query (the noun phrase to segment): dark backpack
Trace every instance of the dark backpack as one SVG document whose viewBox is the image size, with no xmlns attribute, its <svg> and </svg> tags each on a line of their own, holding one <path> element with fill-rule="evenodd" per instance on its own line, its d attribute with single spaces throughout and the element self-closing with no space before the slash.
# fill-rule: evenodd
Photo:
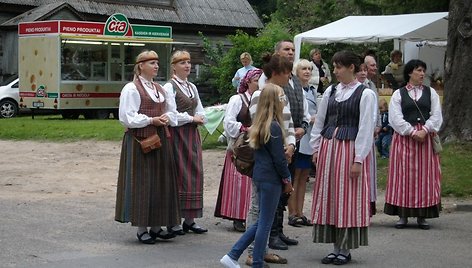
<svg viewBox="0 0 472 268">
<path fill-rule="evenodd" d="M 254 164 L 254 149 L 249 146 L 248 137 L 248 132 L 241 132 L 236 139 L 232 147 L 233 152 L 232 161 L 239 173 L 247 176 L 252 177 L 253 170 Z"/>
</svg>

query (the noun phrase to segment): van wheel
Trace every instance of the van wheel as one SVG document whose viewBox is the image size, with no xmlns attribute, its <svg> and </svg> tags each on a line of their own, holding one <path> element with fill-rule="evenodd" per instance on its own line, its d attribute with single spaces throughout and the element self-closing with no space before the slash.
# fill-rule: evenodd
<svg viewBox="0 0 472 268">
<path fill-rule="evenodd" d="M 14 101 L 7 99 L 8 100 L 4 100 L 0 101 L 0 118 L 10 118 L 16 116 L 18 113 L 18 105 Z"/>
</svg>

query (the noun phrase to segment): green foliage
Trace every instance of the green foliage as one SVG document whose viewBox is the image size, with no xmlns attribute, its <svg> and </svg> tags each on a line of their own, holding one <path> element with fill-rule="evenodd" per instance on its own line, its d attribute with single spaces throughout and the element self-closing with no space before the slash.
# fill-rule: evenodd
<svg viewBox="0 0 472 268">
<path fill-rule="evenodd" d="M 261 68 L 262 64 L 261 57 L 264 53 L 273 52 L 274 45 L 279 41 L 285 39 L 293 39 L 293 37 L 282 23 L 276 21 L 272 21 L 265 26 L 256 36 L 251 36 L 244 32 L 239 31 L 234 35 L 227 36 L 233 45 L 228 51 L 223 52 L 222 46 L 218 47 L 218 44 L 211 44 L 208 39 L 202 35 L 205 50 L 207 58 L 212 64 L 206 66 L 209 70 L 208 74 L 211 79 L 207 79 L 213 88 L 217 88 L 221 97 L 219 102 L 227 102 L 231 96 L 235 94 L 235 90 L 231 84 L 231 81 L 235 73 L 241 66 L 239 58 L 243 52 L 248 52 L 251 54 L 255 67 Z"/>
<path fill-rule="evenodd" d="M 277 3 L 277 10 L 274 14 L 274 18 L 288 26 L 291 33 L 296 34 L 315 28 L 336 20 L 342 18 L 343 14 L 339 12 L 338 5 L 336 0 L 320 0 L 316 1 L 310 0 L 303 0 L 293 1 L 279 0 Z"/>
<path fill-rule="evenodd" d="M 361 10 L 363 15 L 382 15 L 405 14 L 417 13 L 436 12 L 441 12 L 448 11 L 449 5 L 450 0 L 431 0 L 427 1 L 421 0 L 352 0 L 353 4 Z"/>
</svg>

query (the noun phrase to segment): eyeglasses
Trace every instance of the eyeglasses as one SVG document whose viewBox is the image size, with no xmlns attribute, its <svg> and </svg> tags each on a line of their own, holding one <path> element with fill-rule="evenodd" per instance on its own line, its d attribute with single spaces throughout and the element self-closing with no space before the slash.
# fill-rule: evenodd
<svg viewBox="0 0 472 268">
<path fill-rule="evenodd" d="M 279 101 L 282 102 L 286 102 L 286 95 L 280 95 L 279 97 Z"/>
</svg>

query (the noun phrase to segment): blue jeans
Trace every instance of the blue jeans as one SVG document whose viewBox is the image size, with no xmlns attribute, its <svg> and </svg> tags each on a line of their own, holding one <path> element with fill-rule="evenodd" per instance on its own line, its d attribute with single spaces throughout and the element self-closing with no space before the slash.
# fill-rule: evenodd
<svg viewBox="0 0 472 268">
<path fill-rule="evenodd" d="M 390 133 L 381 132 L 375 142 L 376 148 L 377 146 L 378 151 L 382 157 L 384 157 L 388 158 L 389 156 L 389 150 L 392 138 L 392 134 Z"/>
<path fill-rule="evenodd" d="M 237 242 L 234 245 L 228 255 L 230 257 L 235 260 L 238 260 L 246 248 L 254 241 L 253 260 L 253 267 L 263 267 L 264 262 L 263 260 L 264 254 L 268 239 L 269 234 L 282 190 L 282 184 L 277 184 L 261 182 L 254 182 L 256 186 L 258 199 L 259 199 L 259 216 L 256 222 L 250 226 Z"/>
</svg>

